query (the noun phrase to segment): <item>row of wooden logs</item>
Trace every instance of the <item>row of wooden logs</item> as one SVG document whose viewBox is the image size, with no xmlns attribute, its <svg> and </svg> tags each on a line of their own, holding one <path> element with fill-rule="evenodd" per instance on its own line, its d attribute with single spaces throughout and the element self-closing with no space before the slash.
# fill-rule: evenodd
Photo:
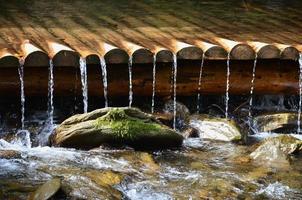
<svg viewBox="0 0 302 200">
<path fill-rule="evenodd" d="M 177 74 L 177 95 L 188 96 L 197 94 L 199 92 L 202 94 L 224 94 L 226 89 L 226 71 L 227 65 L 226 60 L 204 60 L 203 70 L 200 90 L 198 90 L 198 83 L 201 64 L 202 59 L 189 60 L 177 59 L 177 65 L 178 69 Z M 294 60 L 270 59 L 257 59 L 254 94 L 299 94 L 299 63 Z M 61 57 L 66 65 L 60 65 L 59 60 L 53 59 L 54 67 L 54 95 L 63 96 L 67 96 L 75 94 L 82 95 L 79 62 L 79 57 L 74 54 L 66 54 L 66 52 L 61 52 Z M 25 62 L 24 69 L 25 93 L 28 96 L 32 96 L 47 95 L 48 90 L 49 62 L 48 56 L 38 58 L 33 53 L 32 57 L 29 56 Z M 246 95 L 250 93 L 252 74 L 254 64 L 254 60 L 230 60 L 230 94 L 238 94 Z M 119 64 L 113 64 L 109 62 L 107 64 L 108 88 L 108 96 L 127 96 L 129 91 L 129 81 L 128 66 L 127 62 Z M 132 82 L 134 95 L 141 96 L 152 96 L 153 67 L 153 63 L 139 64 L 134 62 L 132 68 Z M 7 58 L 6 62 L 10 62 L 10 65 L 3 63 L 0 69 L 0 95 L 7 95 L 18 96 L 20 89 L 20 82 L 18 74 L 18 68 L 19 64 L 17 59 Z M 88 85 L 88 92 L 89 96 L 103 96 L 103 92 L 102 73 L 100 65 L 100 61 L 97 56 L 92 56 L 87 59 Z M 170 59 L 170 62 L 156 62 L 156 83 L 155 92 L 157 96 L 168 96 L 172 93 L 171 88 L 172 68 L 173 64 Z M 29 65 L 35 61 L 38 65 Z"/>
</svg>

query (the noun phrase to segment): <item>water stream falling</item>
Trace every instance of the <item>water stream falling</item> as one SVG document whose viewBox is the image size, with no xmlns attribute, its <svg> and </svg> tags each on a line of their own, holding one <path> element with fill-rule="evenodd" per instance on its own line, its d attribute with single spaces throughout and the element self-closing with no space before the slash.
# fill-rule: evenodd
<svg viewBox="0 0 302 200">
<path fill-rule="evenodd" d="M 302 96 L 302 53 L 300 53 L 299 60 L 299 106 L 298 111 L 297 128 L 297 133 L 299 134 L 301 131 L 301 121 L 300 123 L 301 118 Z"/>
<path fill-rule="evenodd" d="M 53 125 L 53 114 L 54 110 L 53 99 L 54 83 L 53 70 L 53 61 L 51 58 L 49 61 L 49 72 L 48 89 L 48 112 L 49 124 L 52 125 Z"/>
<path fill-rule="evenodd" d="M 105 107 L 108 107 L 108 89 L 107 74 L 107 69 L 106 62 L 104 58 L 105 57 L 101 57 L 100 59 L 100 63 L 102 72 L 102 78 L 103 82 L 104 94 L 105 103 Z"/>
<path fill-rule="evenodd" d="M 226 89 L 225 104 L 225 117 L 228 118 L 228 111 L 229 95 L 229 85 L 230 69 L 230 53 L 229 51 L 227 58 L 227 74 Z"/>
<path fill-rule="evenodd" d="M 257 60 L 257 53 L 254 60 L 252 75 L 251 85 L 250 92 L 249 110 L 249 125 L 253 125 L 251 124 L 252 120 L 251 122 L 252 118 L 252 114 L 253 98 L 254 87 L 255 77 L 256 70 Z"/>
<path fill-rule="evenodd" d="M 86 59 L 81 57 L 79 62 L 80 64 L 81 79 L 82 87 L 83 104 L 84 106 L 84 113 L 87 113 L 88 107 L 88 91 L 87 78 L 87 74 Z"/>
<path fill-rule="evenodd" d="M 203 70 L 204 62 L 205 53 L 203 53 L 202 59 L 200 67 L 200 70 L 198 84 L 198 88 L 197 103 L 197 113 L 200 113 L 200 101 L 201 93 L 200 95 L 201 86 L 202 74 Z"/>
<path fill-rule="evenodd" d="M 21 106 L 21 128 L 23 131 L 24 127 L 25 111 L 25 101 L 24 84 L 24 61 L 25 60 L 21 59 L 19 61 L 19 66 L 18 70 L 20 82 L 20 90 Z"/>
<path fill-rule="evenodd" d="M 153 57 L 153 72 L 152 87 L 152 99 L 151 112 L 154 113 L 155 98 L 155 94 L 156 78 L 156 54 L 154 54 Z"/>
<path fill-rule="evenodd" d="M 132 105 L 133 98 L 132 83 L 132 70 L 133 58 L 131 55 L 128 62 L 129 79 L 129 107 L 133 106 Z"/>
<path fill-rule="evenodd" d="M 177 81 L 177 58 L 176 54 L 173 54 L 173 128 L 176 129 L 176 112 L 177 112 L 176 97 Z"/>
</svg>

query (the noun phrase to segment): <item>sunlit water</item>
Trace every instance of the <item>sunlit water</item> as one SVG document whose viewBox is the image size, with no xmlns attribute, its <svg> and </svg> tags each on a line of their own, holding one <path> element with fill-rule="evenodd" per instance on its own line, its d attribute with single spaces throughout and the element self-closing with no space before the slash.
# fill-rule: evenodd
<svg viewBox="0 0 302 200">
<path fill-rule="evenodd" d="M 129 80 L 129 107 L 133 106 L 132 105 L 133 97 L 132 82 L 132 72 L 133 58 L 131 55 L 128 62 L 128 66 Z"/>
<path fill-rule="evenodd" d="M 156 82 L 156 54 L 154 54 L 153 59 L 153 65 L 152 78 L 153 76 L 152 81 L 152 98 L 151 109 L 151 113 L 154 113 L 155 100 L 155 96 Z"/>
<path fill-rule="evenodd" d="M 102 73 L 103 86 L 104 90 L 103 90 L 105 102 L 105 107 L 108 107 L 108 89 L 107 74 L 107 69 L 106 62 L 103 56 L 102 58 L 101 56 L 100 61 L 100 62 Z"/>
<path fill-rule="evenodd" d="M 252 74 L 251 86 L 250 91 L 249 109 L 249 123 L 251 126 L 252 120 L 252 115 L 253 99 L 254 88 L 255 76 L 256 72 L 257 58 L 257 53 L 256 56 L 254 60 Z"/>
<path fill-rule="evenodd" d="M 87 72 L 86 59 L 81 57 L 79 62 L 80 66 L 81 78 L 82 89 L 83 103 L 83 112 L 86 113 L 87 113 L 88 107 L 88 89 L 87 76 Z"/>
<path fill-rule="evenodd" d="M 21 158 L 13 159 L 0 159 L 1 170 L 0 175 L 0 198 L 7 198 L 26 199 L 30 191 L 34 191 L 38 185 L 54 177 L 61 177 L 64 185 L 71 188 L 69 195 L 75 198 L 88 199 L 101 199 L 112 198 L 112 194 L 118 193 L 124 198 L 133 200 L 144 199 L 156 200 L 161 199 L 192 199 L 209 198 L 218 199 L 259 198 L 265 195 L 272 199 L 298 199 L 302 197 L 301 182 L 302 174 L 299 174 L 301 159 L 292 164 L 290 171 L 286 169 L 266 169 L 255 164 L 238 162 L 237 157 L 247 155 L 247 147 L 229 143 L 205 141 L 199 138 L 192 138 L 184 140 L 184 147 L 180 149 L 171 151 L 162 151 L 146 153 L 131 150 L 97 149 L 90 151 L 83 151 L 72 149 L 45 147 L 30 147 L 28 140 L 29 136 L 25 133 L 17 135 L 15 140 L 10 143 L 0 139 L 0 150 L 15 150 L 21 152 Z M 99 184 L 94 178 L 109 171 L 123 177 L 120 183 L 105 187 Z"/>
<path fill-rule="evenodd" d="M 297 128 L 297 133 L 300 133 L 301 131 L 301 121 L 300 123 L 301 119 L 302 99 L 302 55 L 300 52 L 299 63 L 299 104 L 298 113 Z"/>
<path fill-rule="evenodd" d="M 228 118 L 228 114 L 229 102 L 229 86 L 230 70 L 230 53 L 228 53 L 227 62 L 227 66 L 226 81 L 226 87 L 225 102 L 225 117 Z"/>
<path fill-rule="evenodd" d="M 21 129 L 24 129 L 25 112 L 25 100 L 24 83 L 24 61 L 25 60 L 21 59 L 19 61 L 19 66 L 18 71 L 20 82 L 20 91 L 21 107 Z"/>
<path fill-rule="evenodd" d="M 54 81 L 53 66 L 54 68 L 52 59 L 50 59 L 49 64 L 49 72 L 48 89 L 48 112 L 49 122 L 51 126 L 53 123 L 53 116 L 54 108 L 53 99 L 54 85 Z"/>
<path fill-rule="evenodd" d="M 200 67 L 199 77 L 198 82 L 198 87 L 197 102 L 197 113 L 200 113 L 200 100 L 201 96 L 200 92 L 201 88 L 202 76 L 203 69 L 205 56 L 205 53 L 203 53 L 202 59 Z"/>
<path fill-rule="evenodd" d="M 177 106 L 176 98 L 177 96 L 177 57 L 175 53 L 173 56 L 173 128 L 176 129 L 176 122 Z"/>
</svg>

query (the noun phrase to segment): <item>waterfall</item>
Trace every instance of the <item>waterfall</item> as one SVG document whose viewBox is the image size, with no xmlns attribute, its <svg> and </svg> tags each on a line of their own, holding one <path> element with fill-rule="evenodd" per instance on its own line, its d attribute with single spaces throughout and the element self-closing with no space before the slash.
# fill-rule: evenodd
<svg viewBox="0 0 302 200">
<path fill-rule="evenodd" d="M 172 72 L 170 79 L 170 88 L 169 92 L 172 96 L 173 90 L 173 83 L 174 79 L 173 81 L 174 75 L 174 64 L 172 63 L 171 70 Z M 173 56 L 172 60 L 173 58 L 173 61 L 172 62 L 174 62 L 174 55 Z"/>
<path fill-rule="evenodd" d="M 105 57 L 101 57 L 100 59 L 100 63 L 102 72 L 102 76 L 103 84 L 104 92 L 103 90 L 105 102 L 105 107 L 108 107 L 108 98 L 107 93 L 108 95 L 108 89 L 107 74 L 107 69 L 106 62 L 104 58 Z"/>
<path fill-rule="evenodd" d="M 84 113 L 87 113 L 88 107 L 88 91 L 87 78 L 87 74 L 86 59 L 84 58 L 80 58 L 80 62 L 79 60 L 80 66 L 81 78 L 82 88 L 82 92 L 84 108 Z"/>
<path fill-rule="evenodd" d="M 152 87 L 152 102 L 151 109 L 151 113 L 154 113 L 155 97 L 155 93 L 156 79 L 156 54 L 154 54 L 153 57 L 153 72 Z"/>
<path fill-rule="evenodd" d="M 43 128 L 37 136 L 37 139 L 39 146 L 46 146 L 49 142 L 49 138 L 53 131 L 55 127 L 54 128 L 53 117 L 54 109 L 53 100 L 54 82 L 53 68 L 54 68 L 52 59 L 50 59 L 49 62 L 49 67 L 48 86 L 48 120 Z"/>
<path fill-rule="evenodd" d="M 19 61 L 19 66 L 18 70 L 20 82 L 20 89 L 21 105 L 21 128 L 23 131 L 24 127 L 25 111 L 25 101 L 24 84 L 24 61 L 25 60 L 21 59 Z"/>
<path fill-rule="evenodd" d="M 198 84 L 198 88 L 197 103 L 197 113 L 200 113 L 200 99 L 201 93 L 200 95 L 201 85 L 202 75 L 203 71 L 204 61 L 205 53 L 203 53 L 202 59 L 200 67 L 199 77 Z"/>
<path fill-rule="evenodd" d="M 49 61 L 49 72 L 48 89 L 48 113 L 49 121 L 50 125 L 53 125 L 53 114 L 54 110 L 53 99 L 54 83 L 53 74 L 53 62 L 51 58 Z"/>
<path fill-rule="evenodd" d="M 132 61 L 133 63 L 132 59 L 133 59 L 131 55 L 128 62 L 129 78 L 129 107 L 133 106 L 132 105 L 133 98 L 132 83 Z"/>
<path fill-rule="evenodd" d="M 226 89 L 225 104 L 225 117 L 228 118 L 228 110 L 229 94 L 229 85 L 230 69 L 230 52 L 228 53 L 227 62 L 227 74 Z"/>
<path fill-rule="evenodd" d="M 297 127 L 297 133 L 299 134 L 301 131 L 301 121 L 300 123 L 301 118 L 301 114 L 302 100 L 302 53 L 300 53 L 299 60 L 299 105 L 298 112 Z"/>
<path fill-rule="evenodd" d="M 252 78 L 251 83 L 250 94 L 249 109 L 249 125 L 251 125 L 252 114 L 253 98 L 254 87 L 255 77 L 256 70 L 257 60 L 257 53 L 254 60 L 254 61 L 252 73 Z"/>
<path fill-rule="evenodd" d="M 176 112 L 177 112 L 176 97 L 177 81 L 177 58 L 176 54 L 173 54 L 173 128 L 176 129 Z"/>
</svg>

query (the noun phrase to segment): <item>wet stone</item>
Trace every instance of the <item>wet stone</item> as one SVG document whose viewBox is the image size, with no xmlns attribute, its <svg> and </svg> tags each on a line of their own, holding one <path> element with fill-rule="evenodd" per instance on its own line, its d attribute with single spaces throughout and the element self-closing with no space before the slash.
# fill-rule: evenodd
<svg viewBox="0 0 302 200">
<path fill-rule="evenodd" d="M 61 186 L 61 180 L 59 178 L 55 178 L 49 181 L 48 181 L 38 188 L 34 193 L 30 195 L 28 199 L 31 200 L 47 200 L 51 198 L 59 190 Z"/>
<path fill-rule="evenodd" d="M 0 159 L 17 159 L 21 158 L 21 152 L 13 150 L 0 150 Z"/>
<path fill-rule="evenodd" d="M 260 115 L 255 117 L 254 122 L 254 126 L 258 132 L 266 132 L 287 133 L 291 133 L 296 131 L 297 127 L 297 121 L 298 117 L 297 113 L 285 112 L 281 112 L 283 113 L 273 113 Z"/>
<path fill-rule="evenodd" d="M 197 130 L 198 130 L 199 134 L 200 137 L 204 139 L 216 140 L 221 141 L 233 141 L 233 142 L 242 140 L 241 139 L 241 132 L 238 125 L 233 120 L 222 118 L 213 117 L 208 115 L 192 115 L 190 119 L 190 126 Z"/>
<path fill-rule="evenodd" d="M 250 154 L 251 158 L 258 161 L 263 161 L 271 163 L 273 162 L 281 164 L 283 163 L 287 164 L 288 162 L 288 156 L 295 154 L 301 153 L 302 149 L 302 141 L 292 136 L 288 135 L 281 135 L 274 137 L 270 137 L 261 142 L 255 151 Z"/>
</svg>

